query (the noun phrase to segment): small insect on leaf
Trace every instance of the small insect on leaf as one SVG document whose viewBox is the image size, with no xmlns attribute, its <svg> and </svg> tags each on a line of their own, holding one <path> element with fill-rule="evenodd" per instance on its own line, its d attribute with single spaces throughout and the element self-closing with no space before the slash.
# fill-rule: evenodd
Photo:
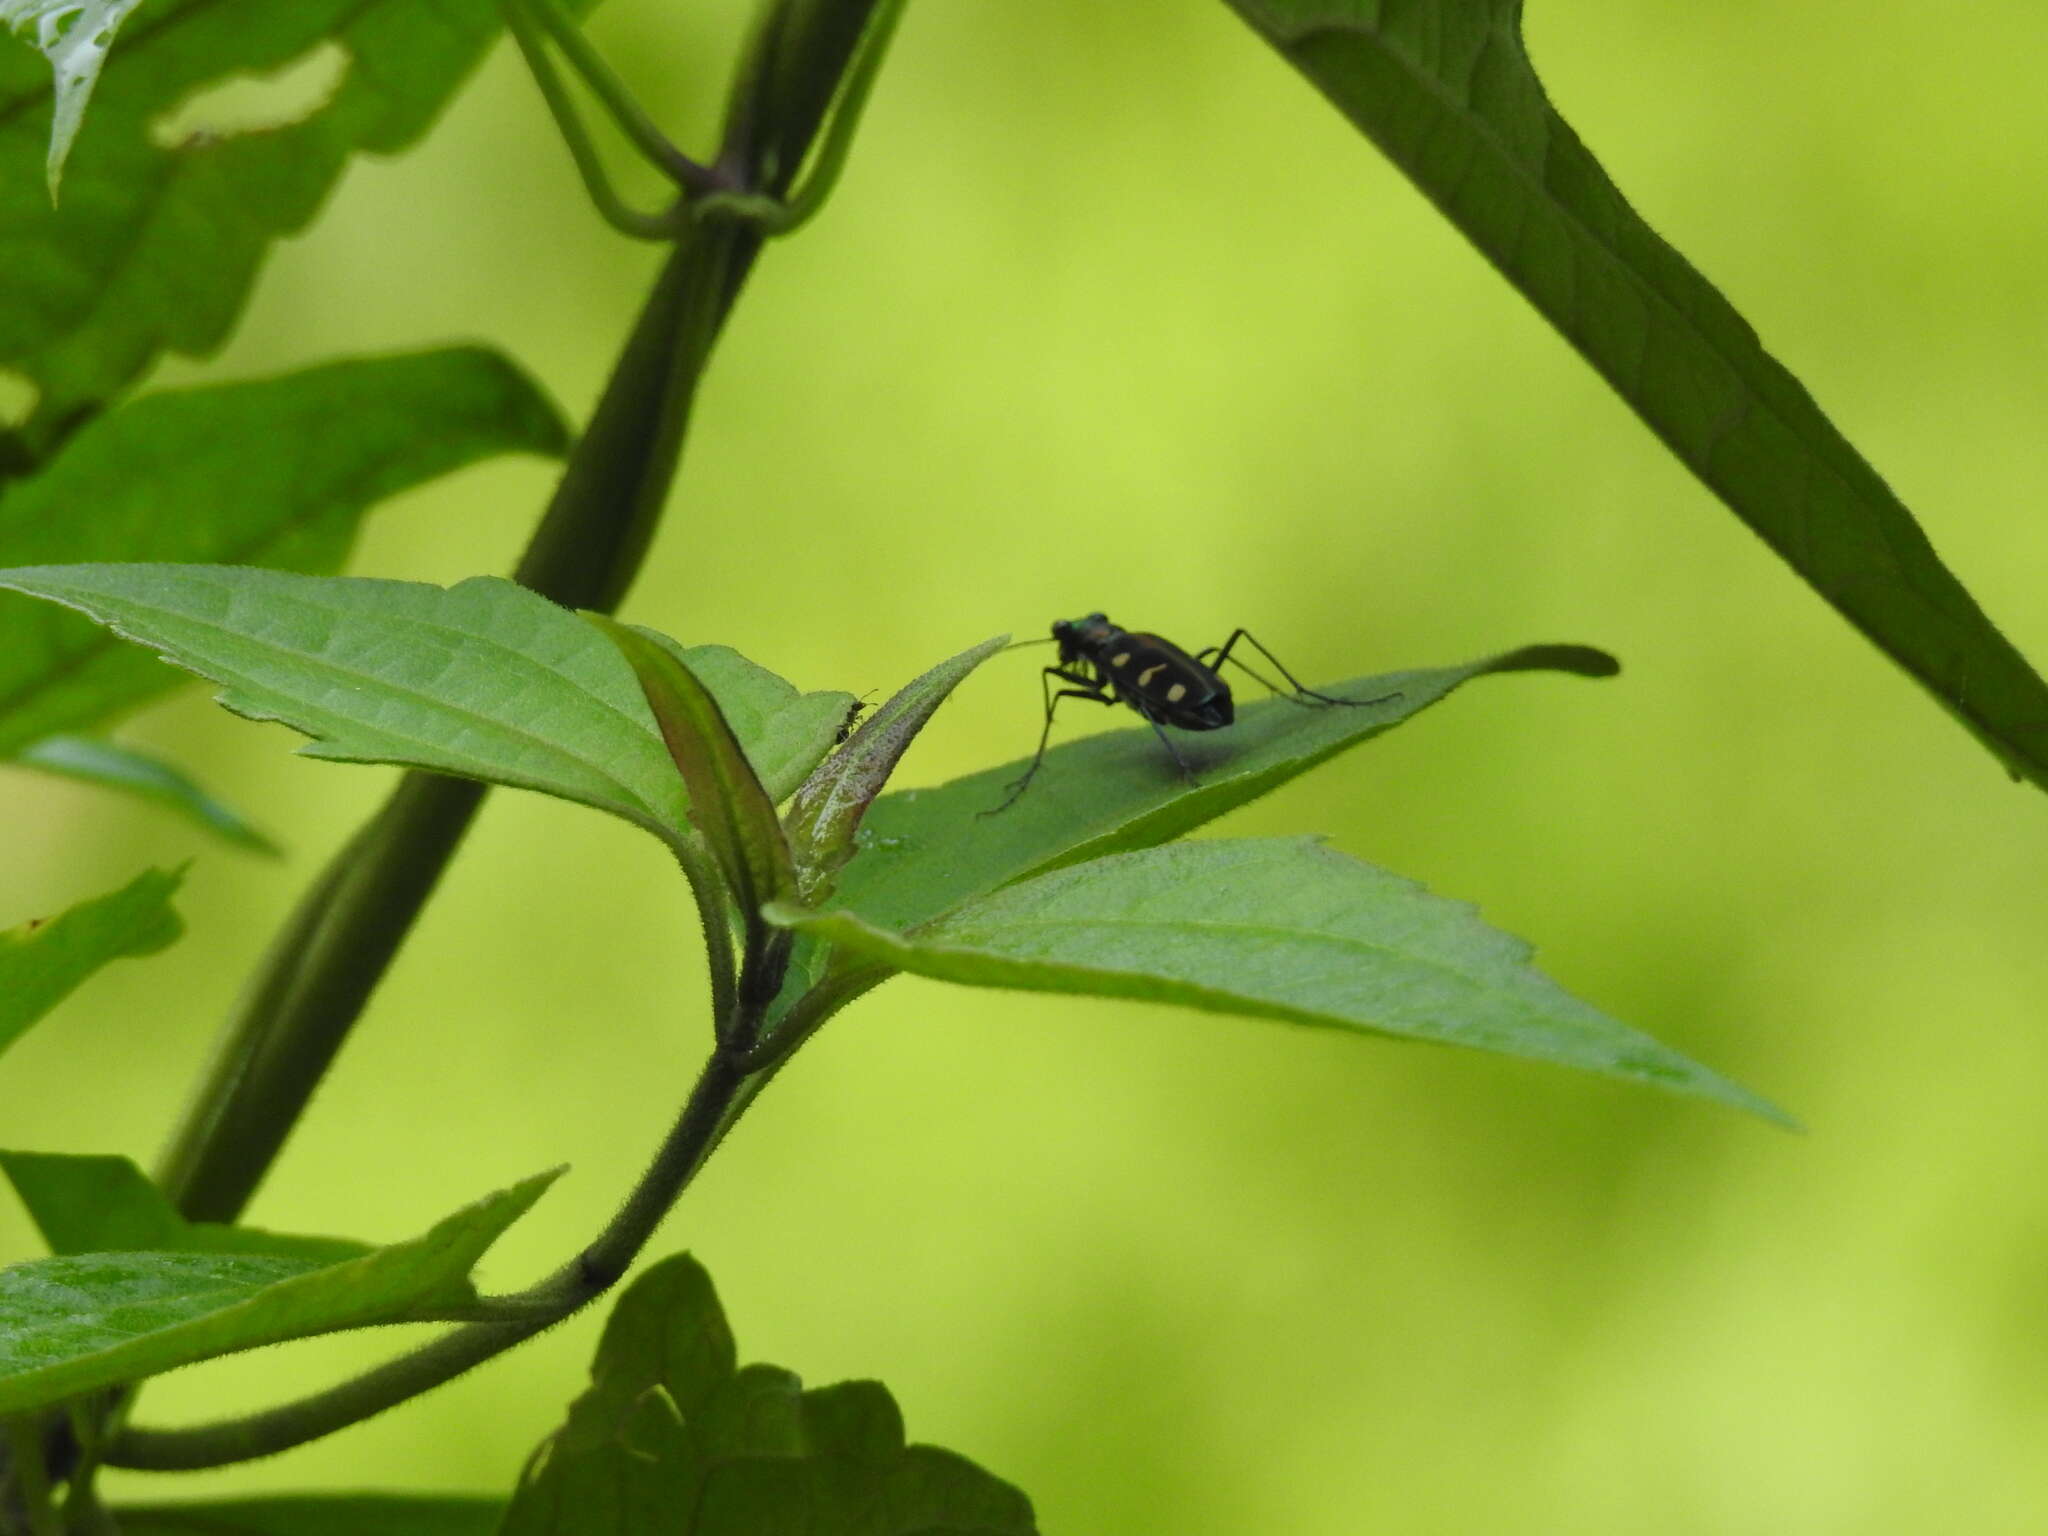
<svg viewBox="0 0 2048 1536">
<path fill-rule="evenodd" d="M 1370 699 L 1344 699 L 1309 690 L 1247 629 L 1239 627 L 1221 644 L 1192 655 L 1156 633 L 1125 631 L 1099 611 L 1080 619 L 1053 623 L 1050 635 L 1059 647 L 1059 663 L 1042 669 L 1045 709 L 1041 739 L 1029 768 L 1009 786 L 1008 797 L 982 815 L 992 815 L 1009 808 L 1021 797 L 1044 762 L 1057 703 L 1063 698 L 1079 698 L 1106 705 L 1125 704 L 1149 722 L 1186 783 L 1199 782 L 1164 727 L 1206 732 L 1230 726 L 1235 718 L 1232 693 L 1220 670 L 1228 661 L 1278 695 L 1307 707 L 1382 705 L 1401 696 L 1397 692 Z M 1233 654 L 1240 640 L 1258 652 L 1291 686 L 1284 690 Z"/>
<path fill-rule="evenodd" d="M 865 699 L 856 699 L 848 707 L 843 721 L 838 728 L 833 745 L 838 746 L 844 745 L 851 737 L 861 715 L 870 708 Z"/>
</svg>

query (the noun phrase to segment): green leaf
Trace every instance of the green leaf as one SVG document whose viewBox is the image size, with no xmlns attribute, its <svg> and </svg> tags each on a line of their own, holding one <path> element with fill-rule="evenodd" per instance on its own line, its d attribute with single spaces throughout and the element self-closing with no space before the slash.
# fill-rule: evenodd
<svg viewBox="0 0 2048 1536">
<path fill-rule="evenodd" d="M 486 349 L 460 348 L 337 363 L 265 380 L 151 395 L 88 424 L 46 469 L 0 496 L 0 566 L 107 560 L 228 563 L 327 573 L 343 565 L 366 509 L 385 498 L 493 454 L 559 452 L 567 435 L 551 405 L 514 365 Z M 0 601 L 0 757 L 47 735 L 88 729 L 170 690 L 180 679 L 76 615 L 10 599 Z"/>
<path fill-rule="evenodd" d="M 852 915 L 774 908 L 770 915 L 891 968 L 969 985 L 1124 997 L 1459 1046 L 1564 1065 L 1710 1098 L 1788 1125 L 1787 1116 L 1766 1101 L 1568 995 L 1530 966 L 1530 946 L 1481 922 L 1472 906 L 1431 895 L 1418 884 L 1305 839 L 1187 842 L 1111 856 L 1014 884 L 906 935 L 878 928 Z"/>
<path fill-rule="evenodd" d="M 574 614 L 500 578 L 473 578 L 452 588 L 363 578 L 311 577 L 240 567 L 161 565 L 76 565 L 0 571 L 0 585 L 66 603 L 226 687 L 220 702 L 248 718 L 281 721 L 316 739 L 301 751 L 329 760 L 393 763 L 549 793 L 612 812 L 662 835 L 685 817 L 688 800 L 638 686 L 616 647 Z M 722 646 L 685 651 L 744 741 L 756 771 L 772 795 L 787 795 L 826 752 L 851 697 L 836 693 L 804 694 Z"/>
<path fill-rule="evenodd" d="M 0 934 L 0 1053 L 96 970 L 113 959 L 154 954 L 179 937 L 183 929 L 169 899 L 182 880 L 182 871 L 151 870 L 116 892 L 77 904 L 52 920 L 34 920 Z"/>
<path fill-rule="evenodd" d="M 875 801 L 860 835 L 861 852 L 846 867 L 830 906 L 848 908 L 882 929 L 907 930 L 1011 882 L 1069 864 L 1170 841 L 1422 712 L 1474 678 L 1509 672 L 1551 670 L 1597 679 L 1619 671 L 1615 658 L 1588 646 L 1537 645 L 1459 666 L 1389 673 L 1318 686 L 1317 691 L 1353 700 L 1396 696 L 1379 705 L 1310 707 L 1280 696 L 1239 704 L 1234 725 L 1218 732 L 1175 738 L 1200 781 L 1184 783 L 1148 726 L 1104 733 L 1053 747 L 1027 793 L 1006 810 L 991 815 L 1028 762 L 1027 758 L 931 788 L 892 792 Z M 822 978 L 830 958 L 822 943 L 800 943 L 773 1016 L 779 1019 L 798 996 Z"/>
<path fill-rule="evenodd" d="M 736 1369 L 736 1348 L 708 1277 L 692 1259 L 680 1254 L 649 1268 L 619 1300 L 598 1350 L 591 1385 L 527 1471 L 499 1536 L 760 1536 L 789 1531 L 811 1536 L 1028 1536 L 1036 1530 L 1028 1499 L 963 1458 L 929 1446 L 905 1446 L 900 1413 L 878 1383 L 860 1382 L 806 1392 L 791 1374 L 764 1365 Z"/>
<path fill-rule="evenodd" d="M 554 1170 L 493 1194 L 441 1221 L 425 1234 L 338 1264 L 311 1257 L 195 1252 L 100 1253 L 35 1260 L 0 1270 L 0 1413 L 18 1412 L 235 1351 L 342 1329 L 458 1316 L 477 1300 L 468 1272 L 497 1236 L 531 1205 L 561 1170 Z"/>
<path fill-rule="evenodd" d="M 55 1255 L 145 1251 L 252 1254 L 334 1264 L 371 1253 L 371 1245 L 343 1239 L 276 1234 L 253 1228 L 186 1221 L 132 1160 L 119 1156 L 58 1154 L 0 1150 L 0 1166 Z"/>
<path fill-rule="evenodd" d="M 23 34 L 34 28 L 36 45 L 51 64 L 54 103 L 45 170 L 51 202 L 57 201 L 63 166 L 116 30 L 140 0 L 0 0 L 0 22 Z"/>
<path fill-rule="evenodd" d="M 160 804 L 239 847 L 274 856 L 280 852 L 277 845 L 230 806 L 211 795 L 174 765 L 139 750 L 88 737 L 57 735 L 31 743 L 13 758 L 20 766 L 127 793 Z"/>
<path fill-rule="evenodd" d="M 863 818 L 911 742 L 952 691 L 979 664 L 1007 644 L 1008 635 L 1000 635 L 947 660 L 913 680 L 879 708 L 841 748 L 821 762 L 791 800 L 787 829 L 798 868 L 801 900 L 814 905 L 831 893 L 839 871 L 856 853 L 856 837 Z"/>
<path fill-rule="evenodd" d="M 668 648 L 664 638 L 621 624 L 601 614 L 586 612 L 581 616 L 612 642 L 630 665 L 689 798 L 692 819 L 704 833 L 748 928 L 750 954 L 758 947 L 764 904 L 796 894 L 795 873 L 773 802 L 750 766 L 744 749 L 714 699 L 679 653 Z"/>
<path fill-rule="evenodd" d="M 278 1496 L 117 1507 L 113 1512 L 121 1536 L 493 1536 L 505 1507 L 500 1499 L 456 1496 L 349 1494 Z"/>
<path fill-rule="evenodd" d="M 212 352 L 228 334 L 271 242 L 306 226 L 355 153 L 396 153 L 419 137 L 499 30 L 499 0 L 157 0 L 126 31 L 101 73 L 92 115 L 70 154 L 62 209 L 52 209 L 43 183 L 50 123 L 51 71 L 30 47 L 0 38 L 0 245 L 8 252 L 7 282 L 0 292 L 0 362 L 41 386 L 40 414 L 55 422 L 128 386 L 166 348 L 193 355 Z M 153 127 L 206 88 L 246 74 L 271 74 L 325 46 L 339 50 L 346 68 L 332 96 L 301 120 L 252 133 L 192 136 L 168 148 L 154 141 Z"/>
<path fill-rule="evenodd" d="M 1847 619 L 1921 683 L 2015 772 L 2048 787 L 2048 687 L 1941 561 L 1908 510 L 1722 295 L 1638 216 L 1549 101 L 1522 45 L 1520 0 L 1229 0 L 1235 9 L 1403 171 L 1627 401 L 1665 445 Z"/>
</svg>

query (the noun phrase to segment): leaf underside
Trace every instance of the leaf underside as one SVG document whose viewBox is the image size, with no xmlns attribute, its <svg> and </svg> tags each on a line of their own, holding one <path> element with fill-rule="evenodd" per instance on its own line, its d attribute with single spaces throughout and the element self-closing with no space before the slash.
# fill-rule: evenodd
<svg viewBox="0 0 2048 1536">
<path fill-rule="evenodd" d="M 795 893 L 795 875 L 774 803 L 749 764 L 745 748 L 709 691 L 691 669 L 685 652 L 661 635 L 620 624 L 602 614 L 586 613 L 582 617 L 615 644 L 633 672 L 674 767 L 687 789 L 695 823 L 706 839 L 751 930 L 761 904 Z"/>
</svg>

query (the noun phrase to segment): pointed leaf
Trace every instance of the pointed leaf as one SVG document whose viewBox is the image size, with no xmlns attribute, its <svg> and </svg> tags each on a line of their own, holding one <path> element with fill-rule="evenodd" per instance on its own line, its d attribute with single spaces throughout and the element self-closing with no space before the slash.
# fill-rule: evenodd
<svg viewBox="0 0 2048 1536">
<path fill-rule="evenodd" d="M 41 389 L 40 414 L 56 422 L 127 387 L 166 349 L 193 355 L 211 352 L 225 340 L 272 242 L 305 226 L 356 153 L 396 153 L 421 135 L 499 31 L 500 0 L 155 0 L 121 35 L 95 88 L 93 108 L 67 163 L 62 208 L 52 210 L 43 180 L 51 115 L 52 72 L 31 47 L 0 37 L 0 245 L 8 252 L 7 283 L 0 290 L 0 365 L 29 376 Z M 340 55 L 340 81 L 303 118 L 254 133 L 194 134 L 169 147 L 157 142 L 158 124 L 206 89 L 239 76 L 275 73 L 325 47 Z"/>
<path fill-rule="evenodd" d="M 0 1150 L 0 1166 L 55 1255 L 145 1251 L 253 1254 L 334 1264 L 372 1252 L 370 1245 L 349 1240 L 273 1233 L 253 1228 L 186 1221 L 141 1170 L 126 1157 L 42 1153 Z"/>
<path fill-rule="evenodd" d="M 345 1262 L 240 1254 L 179 1252 L 104 1253 L 36 1260 L 0 1270 L 0 1413 L 16 1413 L 230 1352 L 337 1330 L 458 1315 L 477 1300 L 468 1272 L 497 1236 L 531 1205 L 560 1171 L 555 1169 L 492 1195 L 443 1220 L 423 1235 Z"/>
<path fill-rule="evenodd" d="M 686 796 L 638 687 L 616 647 L 573 614 L 506 580 L 477 577 L 451 588 L 358 578 L 310 577 L 239 567 L 156 565 L 83 565 L 0 571 L 0 585 L 66 603 L 225 686 L 220 702 L 249 718 L 279 720 L 315 738 L 305 754 L 340 761 L 395 763 L 549 793 L 604 809 L 662 834 L 686 813 Z M 803 694 L 723 647 L 698 647 L 685 654 L 762 757 L 755 767 L 771 792 L 787 794 L 825 753 L 848 700 L 846 694 Z"/>
<path fill-rule="evenodd" d="M 184 931 L 169 899 L 182 880 L 182 872 L 151 870 L 115 892 L 73 906 L 53 920 L 36 920 L 0 933 L 0 1053 L 99 967 L 114 959 L 157 953 Z"/>
<path fill-rule="evenodd" d="M 340 1493 L 336 1494 L 258 1497 L 139 1506 L 122 1504 L 113 1511 L 120 1536 L 494 1536 L 504 1510 L 503 1500 L 482 1497 Z"/>
<path fill-rule="evenodd" d="M 744 749 L 710 693 L 691 671 L 686 661 L 653 636 L 591 611 L 581 616 L 615 645 L 633 670 L 671 758 L 688 791 L 691 818 L 709 842 L 751 935 L 757 937 L 763 923 L 759 913 L 763 904 L 795 895 L 795 871 L 773 802 L 752 769 Z M 680 823 L 670 823 L 675 832 L 688 830 Z"/>
<path fill-rule="evenodd" d="M 1163 844 L 1279 786 L 1345 750 L 1408 720 L 1475 678 L 1506 672 L 1553 670 L 1586 677 L 1610 677 L 1620 669 L 1613 656 L 1583 645 L 1537 645 L 1460 666 L 1391 673 L 1316 686 L 1334 697 L 1387 702 L 1359 707 L 1311 707 L 1277 696 L 1238 705 L 1235 725 L 1213 733 L 1177 736 L 1180 749 L 1199 775 L 1195 786 L 1182 780 L 1149 727 L 1108 732 L 1053 747 L 1027 793 L 1007 809 L 991 815 L 1028 762 L 1027 758 L 928 789 L 894 791 L 875 801 L 860 835 L 861 852 L 846 867 L 829 906 L 847 908 L 883 929 L 906 930 L 1015 880 L 1114 852 Z M 773 1016 L 779 1019 L 798 996 L 822 979 L 829 957 L 820 941 L 799 942 Z"/>
<path fill-rule="evenodd" d="M 815 905 L 831 892 L 840 869 L 852 858 L 863 817 L 912 741 L 952 691 L 974 668 L 1008 643 L 1008 635 L 999 635 L 937 665 L 905 686 L 863 723 L 845 744 L 818 766 L 793 798 L 788 815 L 788 835 L 799 873 L 800 900 Z"/>
<path fill-rule="evenodd" d="M 1349 0 L 1229 0 L 1236 10 L 1402 170 L 1630 404 L 1667 447 L 1846 618 L 1923 685 L 2016 773 L 2048 788 L 2048 687 L 1940 560 L 1910 512 L 1722 295 L 1636 214 L 1583 143 L 1550 105 L 1521 41 L 1521 0 L 1410 0 L 1397 6 Z"/>
<path fill-rule="evenodd" d="M 160 804 L 239 847 L 274 856 L 280 852 L 277 845 L 230 806 L 211 795 L 178 768 L 160 758 L 107 741 L 60 734 L 29 743 L 13 760 L 20 766 L 127 793 Z"/>
<path fill-rule="evenodd" d="M 771 915 L 894 968 L 968 985 L 1125 997 L 1455 1045 L 1556 1063 L 1710 1098 L 1789 1124 L 1781 1110 L 1571 997 L 1529 965 L 1530 946 L 1481 922 L 1473 908 L 1306 839 L 1189 842 L 1117 855 L 1035 877 L 963 906 L 910 934 L 887 931 L 849 914 L 771 908 Z"/>
<path fill-rule="evenodd" d="M 486 349 L 458 348 L 337 363 L 258 381 L 155 394 L 103 416 L 78 432 L 49 467 L 0 496 L 0 566 L 115 560 L 245 564 L 327 574 L 342 567 L 366 510 L 385 498 L 485 457 L 508 452 L 559 453 L 566 433 L 551 405 L 511 363 Z M 87 729 L 160 695 L 182 680 L 86 620 L 45 606 L 0 598 L 0 757 L 46 735 Z"/>
<path fill-rule="evenodd" d="M 0 21 L 23 33 L 33 29 L 36 45 L 51 64 L 54 102 L 46 165 L 47 184 L 52 204 L 57 201 L 63 166 L 115 33 L 140 0 L 0 0 Z"/>
<path fill-rule="evenodd" d="M 707 1275 L 685 1255 L 651 1266 L 618 1301 L 599 1348 L 591 1389 L 575 1402 L 516 1492 L 499 1536 L 752 1536 L 792 1530 L 812 1536 L 1030 1536 L 1037 1529 L 1025 1496 L 957 1455 L 926 1446 L 905 1446 L 901 1414 L 880 1384 L 861 1382 L 805 1392 L 791 1374 L 761 1365 L 735 1370 L 736 1350 Z"/>
</svg>

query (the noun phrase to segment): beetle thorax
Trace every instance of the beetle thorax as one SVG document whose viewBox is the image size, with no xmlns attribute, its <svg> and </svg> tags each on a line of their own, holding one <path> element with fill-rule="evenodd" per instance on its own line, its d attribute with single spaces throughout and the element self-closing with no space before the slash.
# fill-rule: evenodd
<svg viewBox="0 0 2048 1536">
<path fill-rule="evenodd" d="M 1070 665 L 1080 660 L 1097 658 L 1107 646 L 1122 634 L 1121 630 L 1109 621 L 1103 613 L 1097 612 L 1080 619 L 1054 622 L 1051 628 L 1052 636 L 1058 645 L 1062 665 Z"/>
</svg>

